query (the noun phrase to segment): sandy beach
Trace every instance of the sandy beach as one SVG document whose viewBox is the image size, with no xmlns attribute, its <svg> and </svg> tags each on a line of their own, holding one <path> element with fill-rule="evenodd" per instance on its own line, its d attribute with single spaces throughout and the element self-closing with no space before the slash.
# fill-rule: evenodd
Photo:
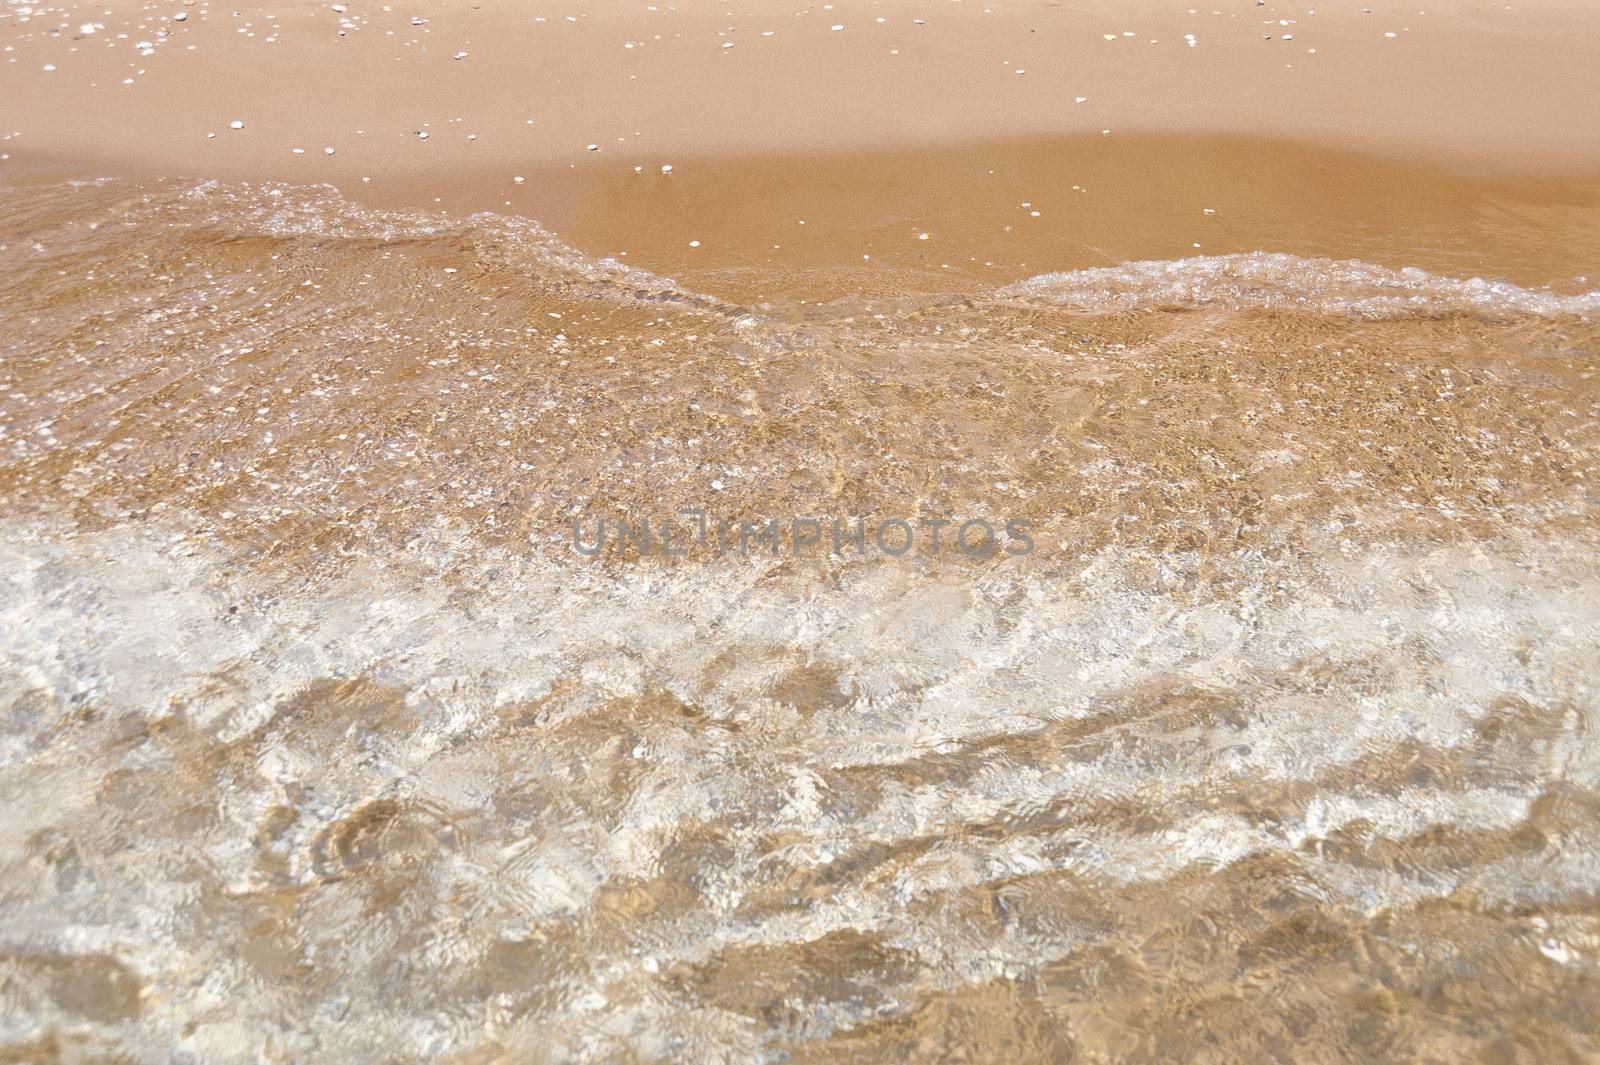
<svg viewBox="0 0 1600 1065">
<path fill-rule="evenodd" d="M 1600 694 L 1600 534 L 1594 485 L 1600 472 L 1600 16 L 1590 4 L 1021 3 L 597 4 L 55 4 L 6 2 L 0 33 L 0 802 L 0 1060 L 38 1062 L 1319 1062 L 1588 1061 L 1600 1056 Z"/>
<path fill-rule="evenodd" d="M 385 208 L 507 213 L 538 219 L 583 251 L 690 278 L 814 271 L 826 278 L 894 270 L 925 275 L 921 288 L 1001 283 L 1048 270 L 1264 249 L 1512 279 L 1524 284 L 1568 283 L 1595 270 L 1600 176 L 1600 50 L 1586 3 L 1492 6 L 1454 2 L 1416 13 L 1388 4 L 1309 10 L 1251 1 L 1196 9 L 1177 3 L 898 3 L 731 8 L 712 4 L 609 4 L 571 13 L 504 2 L 456 6 L 337 5 L 225 8 L 175 1 L 170 7 L 11 5 L 1 77 L 7 174 L 328 183 L 356 202 Z"/>
</svg>

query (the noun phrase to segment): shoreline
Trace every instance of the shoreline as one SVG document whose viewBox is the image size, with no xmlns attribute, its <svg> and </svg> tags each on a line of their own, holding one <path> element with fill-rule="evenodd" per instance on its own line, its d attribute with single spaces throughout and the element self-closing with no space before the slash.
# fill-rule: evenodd
<svg viewBox="0 0 1600 1065">
<path fill-rule="evenodd" d="M 114 0 L 107 5 L 11 6 L 0 17 L 0 183 L 42 173 L 334 185 L 351 201 L 386 209 L 490 210 L 535 219 L 575 247 L 749 299 L 810 299 L 863 290 L 974 288 L 1060 270 L 1184 256 L 1266 251 L 1582 288 L 1600 254 L 1600 70 L 1600 35 L 1584 33 L 1588 8 L 1568 0 L 1521 12 L 1450 1 L 1425 13 L 1378 3 L 1340 12 L 1232 0 L 1203 9 L 1164 3 L 982 6 L 893 0 L 799 8 L 605 4 L 573 15 L 493 2 L 462 11 L 437 4 L 212 8 L 206 0 L 177 0 L 165 11 Z"/>
<path fill-rule="evenodd" d="M 0 9 L 0 775 L 7 930 L 0 941 L 0 1059 L 241 1062 L 1032 1062 L 1600 1060 L 1600 461 L 1600 36 L 1594 0 L 1548 0 L 1530 11 L 1450 0 L 1426 12 L 1374 0 L 1320 14 L 1272 1 L 833 0 L 792 9 L 686 0 L 601 0 L 569 13 L 501 0 L 217 7 L 208 0 L 11 0 Z"/>
<path fill-rule="evenodd" d="M 178 180 L 329 185 L 351 204 L 386 211 L 438 213 L 459 221 L 481 212 L 536 221 L 570 246 L 597 259 L 609 257 L 732 300 L 813 300 L 898 291 L 979 291 L 1058 271 L 1259 252 L 1423 270 L 1446 277 L 1496 279 L 1570 295 L 1594 289 L 1600 257 L 1600 171 L 1488 178 L 1408 160 L 1263 138 L 1150 135 L 1115 138 L 1036 138 L 857 153 L 767 153 L 753 156 L 683 157 L 668 175 L 615 164 L 528 170 L 522 182 L 469 167 L 442 181 L 446 194 L 400 180 L 327 180 L 313 162 L 166 176 Z M 75 179 L 153 180 L 154 171 L 114 163 L 36 160 L 9 173 L 11 185 Z"/>
</svg>

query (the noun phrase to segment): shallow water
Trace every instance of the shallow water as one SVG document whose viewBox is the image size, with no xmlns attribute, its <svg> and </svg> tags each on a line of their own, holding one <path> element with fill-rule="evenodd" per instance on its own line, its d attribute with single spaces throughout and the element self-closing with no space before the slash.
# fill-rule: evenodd
<svg viewBox="0 0 1600 1065">
<path fill-rule="evenodd" d="M 1598 1054 L 1600 748 L 1592 664 L 1600 658 L 1594 499 L 1600 295 L 1262 253 L 1043 275 L 1002 287 L 746 305 L 575 251 L 525 219 L 378 213 L 313 187 L 104 182 L 9 188 L 0 215 L 0 481 L 6 530 L 0 571 L 1 1041 L 13 1057 L 155 1061 L 442 1060 L 1585 1060 Z M 825 517 L 1024 520 L 1033 552 L 727 551 L 577 553 L 572 517 L 647 518 L 691 508 L 733 521 Z"/>
</svg>

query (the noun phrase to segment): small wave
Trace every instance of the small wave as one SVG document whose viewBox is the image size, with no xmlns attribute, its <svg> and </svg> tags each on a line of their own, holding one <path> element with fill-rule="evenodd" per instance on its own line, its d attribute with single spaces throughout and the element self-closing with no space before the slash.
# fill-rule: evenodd
<svg viewBox="0 0 1600 1065">
<path fill-rule="evenodd" d="M 1281 253 L 1250 253 L 1127 263 L 1117 266 L 1042 274 L 998 289 L 996 298 L 1034 300 L 1097 311 L 1115 311 L 1168 306 L 1195 307 L 1215 304 L 1238 309 L 1301 310 L 1378 318 L 1414 314 L 1461 312 L 1588 316 L 1600 312 L 1600 290 L 1565 296 L 1546 289 L 1529 289 L 1501 280 L 1449 278 L 1412 267 L 1396 269 L 1360 261 L 1307 258 Z"/>
<path fill-rule="evenodd" d="M 734 319 L 750 312 L 615 258 L 592 256 L 568 244 L 534 219 L 484 212 L 464 217 L 431 212 L 369 208 L 348 200 L 332 185 L 170 180 L 141 183 L 115 178 L 97 178 L 9 188 L 0 244 L 22 242 L 39 253 L 48 249 L 55 271 L 65 264 L 53 257 L 81 254 L 106 262 L 138 256 L 192 235 L 212 245 L 261 238 L 284 241 L 287 255 L 313 244 L 388 248 L 403 244 L 436 244 L 444 254 L 459 256 L 462 267 L 470 263 L 520 273 L 548 293 L 627 304 L 665 304 L 708 311 Z"/>
<path fill-rule="evenodd" d="M 676 282 L 606 257 L 594 258 L 565 243 L 535 220 L 483 211 L 464 218 L 418 212 L 373 209 L 356 205 L 331 185 L 230 184 L 208 181 L 187 188 L 181 195 L 187 203 L 208 205 L 207 222 L 277 236 L 311 236 L 386 241 L 426 239 L 458 239 L 469 245 L 479 262 L 532 269 L 546 284 L 577 283 L 592 291 L 587 294 L 682 304 L 717 309 L 720 301 L 685 289 Z"/>
</svg>

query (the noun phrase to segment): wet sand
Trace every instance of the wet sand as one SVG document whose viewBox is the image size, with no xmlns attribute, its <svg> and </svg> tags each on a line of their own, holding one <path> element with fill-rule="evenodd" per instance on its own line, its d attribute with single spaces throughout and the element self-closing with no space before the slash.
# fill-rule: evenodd
<svg viewBox="0 0 1600 1065">
<path fill-rule="evenodd" d="M 387 208 L 506 212 L 534 217 L 592 255 L 624 255 L 645 269 L 721 278 L 765 296 L 789 270 L 860 282 L 887 269 L 920 288 L 1009 281 L 1047 270 L 1260 249 L 1583 287 L 1600 247 L 1600 49 L 1583 3 L 1498 7 L 1448 3 L 1421 13 L 1385 4 L 1312 11 L 1281 4 L 1053 4 L 893 3 L 802 7 L 618 4 L 575 13 L 494 2 L 466 9 L 361 5 L 225 8 L 175 2 L 169 8 L 12 5 L 0 78 L 1 175 L 164 177 L 335 184 L 350 199 Z"/>
<path fill-rule="evenodd" d="M 1293 9 L 1280 5 L 823 5 L 790 10 L 647 4 L 547 12 L 508 4 L 217 8 L 200 1 L 145 7 L 8 4 L 0 17 L 0 805 L 0 1059 L 165 1062 L 1587 1061 L 1600 1055 L 1600 691 L 1600 520 L 1600 168 L 1595 17 L 1587 6 Z M 842 528 L 844 548 L 800 541 L 802 516 Z M 673 524 L 681 554 L 619 533 Z M 979 551 L 959 539 L 974 518 L 1004 532 Z"/>
</svg>

